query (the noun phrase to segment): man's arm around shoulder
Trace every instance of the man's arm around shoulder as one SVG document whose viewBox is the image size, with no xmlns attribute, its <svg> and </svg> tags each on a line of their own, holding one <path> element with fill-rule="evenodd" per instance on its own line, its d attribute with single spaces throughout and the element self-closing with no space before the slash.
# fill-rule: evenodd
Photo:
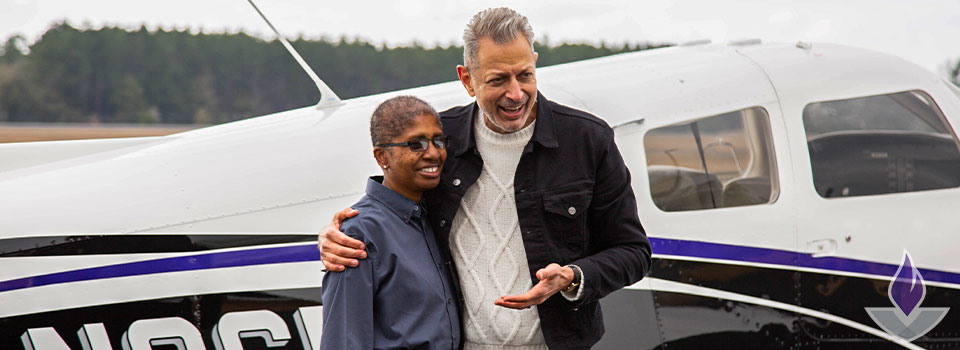
<svg viewBox="0 0 960 350">
<path fill-rule="evenodd" d="M 325 271 L 343 271 L 347 266 L 352 267 L 356 267 L 359 263 L 358 259 L 365 259 L 367 256 L 363 242 L 348 236 L 340 230 L 342 224 L 344 220 L 358 215 L 358 211 L 351 208 L 345 208 L 335 214 L 330 223 L 323 228 L 319 233 L 318 238 L 318 248 L 321 253 L 321 260 L 324 265 Z"/>
</svg>

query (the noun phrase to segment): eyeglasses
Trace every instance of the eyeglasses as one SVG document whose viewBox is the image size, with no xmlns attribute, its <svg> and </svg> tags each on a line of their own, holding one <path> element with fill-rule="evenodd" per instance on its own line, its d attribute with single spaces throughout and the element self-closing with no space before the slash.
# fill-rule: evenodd
<svg viewBox="0 0 960 350">
<path fill-rule="evenodd" d="M 449 136 L 442 136 L 432 139 L 416 139 L 409 141 L 400 143 L 380 144 L 374 146 L 379 147 L 409 147 L 410 150 L 414 152 L 421 152 L 426 151 L 431 141 L 437 149 L 441 150 L 445 149 L 449 142 Z"/>
</svg>

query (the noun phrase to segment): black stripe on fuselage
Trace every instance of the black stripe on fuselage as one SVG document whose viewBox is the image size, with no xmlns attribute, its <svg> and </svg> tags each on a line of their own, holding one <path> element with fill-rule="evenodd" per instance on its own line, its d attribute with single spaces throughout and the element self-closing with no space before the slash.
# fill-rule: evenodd
<svg viewBox="0 0 960 350">
<path fill-rule="evenodd" d="M 207 349 L 215 349 L 211 336 L 211 331 L 222 315 L 230 312 L 256 310 L 269 310 L 280 316 L 286 323 L 293 339 L 283 347 L 270 349 L 285 349 L 298 350 L 302 348 L 293 314 L 301 307 L 321 305 L 321 288 L 308 288 L 250 292 L 196 295 L 61 310 L 4 318 L 0 319 L 0 349 L 24 349 L 20 336 L 28 329 L 53 327 L 71 349 L 83 349 L 76 332 L 85 324 L 102 323 L 106 329 L 108 337 L 115 350 L 121 348 L 123 334 L 134 321 L 159 318 L 180 317 L 190 322 L 199 330 Z M 266 349 L 263 339 L 241 339 L 245 349 Z"/>
<path fill-rule="evenodd" d="M 199 251 L 259 245 L 315 241 L 318 237 L 313 234 L 306 235 L 272 234 L 242 235 L 228 235 L 212 234 L 190 235 L 164 234 L 160 235 L 144 234 L 128 234 L 126 235 L 87 235 L 65 236 L 47 236 L 0 239 L 0 257 L 49 256 L 104 254 L 165 253 Z"/>
</svg>

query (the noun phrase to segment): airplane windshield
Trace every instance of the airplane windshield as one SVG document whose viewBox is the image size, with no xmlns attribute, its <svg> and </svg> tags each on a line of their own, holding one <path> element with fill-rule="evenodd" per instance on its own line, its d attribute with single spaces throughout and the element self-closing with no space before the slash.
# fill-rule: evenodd
<svg viewBox="0 0 960 350">
<path fill-rule="evenodd" d="M 921 90 L 832 101 L 810 103 L 803 109 L 803 121 L 808 143 L 815 188 L 818 194 L 825 198 L 845 197 L 951 188 L 960 186 L 960 146 L 945 117 L 931 97 Z"/>
<path fill-rule="evenodd" d="M 803 113 L 804 125 L 808 141 L 826 133 L 837 132 L 868 131 L 910 131 L 941 134 L 946 134 L 947 130 L 942 115 L 927 95 L 917 90 L 893 94 L 872 96 L 845 100 L 813 103 L 806 106 Z"/>
</svg>

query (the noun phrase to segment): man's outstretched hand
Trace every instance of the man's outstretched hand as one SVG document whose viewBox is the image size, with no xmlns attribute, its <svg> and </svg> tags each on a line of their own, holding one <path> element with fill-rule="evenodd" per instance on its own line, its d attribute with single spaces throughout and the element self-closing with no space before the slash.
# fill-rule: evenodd
<svg viewBox="0 0 960 350">
<path fill-rule="evenodd" d="M 321 260 L 327 270 L 332 271 L 343 271 L 346 266 L 356 267 L 358 264 L 358 259 L 365 259 L 367 256 L 364 245 L 361 241 L 351 238 L 339 230 L 343 221 L 357 215 L 359 211 L 349 208 L 345 208 L 335 214 L 331 222 L 320 231 L 318 239 L 318 248 L 321 253 Z"/>
<path fill-rule="evenodd" d="M 499 306 L 516 309 L 525 309 L 535 305 L 539 305 L 558 292 L 567 287 L 572 283 L 574 276 L 573 270 L 569 267 L 558 265 L 560 264 L 552 263 L 544 268 L 537 271 L 536 275 L 539 280 L 539 282 L 526 292 L 520 295 L 502 296 L 493 303 Z"/>
</svg>

